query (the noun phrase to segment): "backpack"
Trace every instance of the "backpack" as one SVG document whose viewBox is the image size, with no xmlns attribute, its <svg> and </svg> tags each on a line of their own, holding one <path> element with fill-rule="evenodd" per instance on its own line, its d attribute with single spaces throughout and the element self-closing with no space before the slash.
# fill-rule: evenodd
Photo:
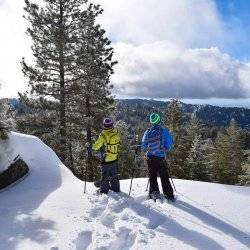
<svg viewBox="0 0 250 250">
<path fill-rule="evenodd" d="M 163 138 L 162 133 L 163 135 L 163 129 L 160 127 L 153 127 L 147 130 L 146 138 L 146 142 L 148 146 L 147 148 L 147 152 L 150 154 L 156 154 L 163 150 Z"/>
<path fill-rule="evenodd" d="M 106 133 L 102 133 L 102 135 L 104 138 L 106 143 L 105 146 L 105 152 L 111 154 L 118 155 L 119 148 L 120 144 L 120 140 L 119 137 L 118 132 L 116 129 L 115 131 L 108 134 Z"/>
</svg>

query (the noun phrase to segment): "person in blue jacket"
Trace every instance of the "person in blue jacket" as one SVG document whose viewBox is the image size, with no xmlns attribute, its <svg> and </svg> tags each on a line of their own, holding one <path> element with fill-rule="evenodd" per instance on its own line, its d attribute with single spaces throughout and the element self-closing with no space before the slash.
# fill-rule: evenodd
<svg viewBox="0 0 250 250">
<path fill-rule="evenodd" d="M 157 179 L 158 175 L 160 176 L 163 192 L 165 198 L 173 202 L 175 199 L 172 187 L 169 180 L 169 176 L 167 168 L 167 163 L 165 159 L 166 152 L 171 149 L 173 142 L 171 133 L 165 128 L 160 125 L 161 119 L 159 114 L 154 113 L 150 115 L 150 122 L 152 127 L 146 130 L 142 139 L 142 148 L 145 154 L 147 161 L 149 176 L 150 187 L 149 192 L 149 197 L 154 199 L 159 197 L 160 195 Z"/>
</svg>

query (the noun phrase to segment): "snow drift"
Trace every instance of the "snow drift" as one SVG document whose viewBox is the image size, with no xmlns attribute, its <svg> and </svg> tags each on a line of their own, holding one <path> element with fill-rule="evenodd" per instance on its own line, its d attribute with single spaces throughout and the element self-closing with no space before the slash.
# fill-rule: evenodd
<svg viewBox="0 0 250 250">
<path fill-rule="evenodd" d="M 137 179 L 133 181 L 132 198 L 125 194 L 129 191 L 130 180 L 121 180 L 121 188 L 124 193 L 117 194 L 112 192 L 107 195 L 97 196 L 92 182 L 87 184 L 87 195 L 83 193 L 83 183 L 74 177 L 70 171 L 62 164 L 54 152 L 36 137 L 12 133 L 6 142 L 1 142 L 0 147 L 4 147 L 6 154 L 11 160 L 18 153 L 30 167 L 30 175 L 18 184 L 0 193 L 0 249 L 8 250 L 21 249 L 25 250 L 34 249 L 66 250 L 98 249 L 187 249 L 250 249 L 250 218 L 249 214 L 250 200 L 250 188 L 181 180 L 174 180 L 178 191 L 178 198 L 176 203 L 160 202 L 155 203 L 151 200 L 147 200 L 145 190 L 148 179 Z"/>
</svg>

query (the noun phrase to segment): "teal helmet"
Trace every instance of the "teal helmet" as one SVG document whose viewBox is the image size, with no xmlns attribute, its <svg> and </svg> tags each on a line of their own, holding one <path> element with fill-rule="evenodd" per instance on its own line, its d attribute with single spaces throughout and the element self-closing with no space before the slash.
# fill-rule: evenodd
<svg viewBox="0 0 250 250">
<path fill-rule="evenodd" d="M 152 113 L 150 116 L 150 122 L 152 125 L 156 125 L 160 123 L 161 119 L 159 114 L 155 113 Z"/>
</svg>

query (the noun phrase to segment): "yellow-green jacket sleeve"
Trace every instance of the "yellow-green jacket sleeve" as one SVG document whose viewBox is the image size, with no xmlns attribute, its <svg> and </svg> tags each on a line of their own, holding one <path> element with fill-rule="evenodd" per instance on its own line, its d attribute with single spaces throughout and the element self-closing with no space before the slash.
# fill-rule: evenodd
<svg viewBox="0 0 250 250">
<path fill-rule="evenodd" d="M 92 145 L 92 149 L 96 151 L 98 151 L 103 145 L 105 141 L 102 135 L 103 134 L 100 134 L 96 142 Z"/>
</svg>

